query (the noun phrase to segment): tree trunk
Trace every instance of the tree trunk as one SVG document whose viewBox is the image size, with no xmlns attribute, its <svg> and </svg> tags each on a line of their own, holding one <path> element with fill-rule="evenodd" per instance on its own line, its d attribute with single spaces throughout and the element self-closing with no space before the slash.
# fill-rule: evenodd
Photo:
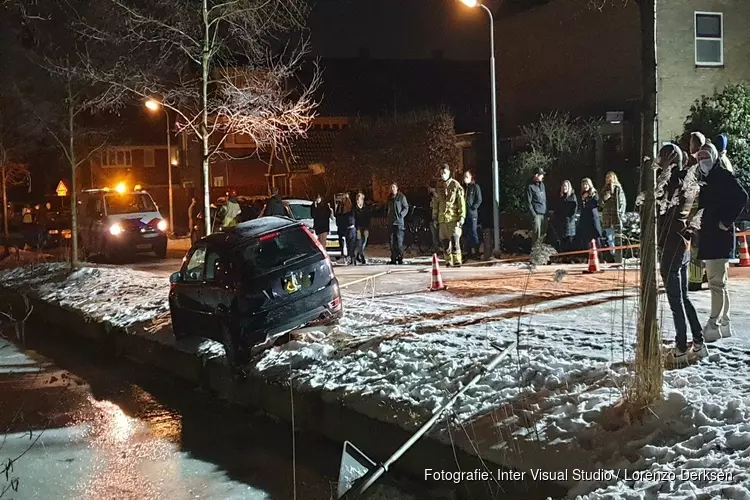
<svg viewBox="0 0 750 500">
<path fill-rule="evenodd" d="M 73 267 L 77 267 L 79 263 L 77 205 L 77 182 L 76 177 L 77 163 L 75 149 L 74 130 L 74 119 L 75 117 L 72 90 L 68 81 L 67 90 L 68 94 L 67 98 L 68 114 L 68 119 L 69 147 L 68 155 L 70 163 L 71 179 L 71 248 L 71 262 Z"/>
<path fill-rule="evenodd" d="M 658 285 L 657 280 L 657 246 L 655 195 L 655 171 L 653 166 L 657 153 L 657 59 L 656 32 L 656 0 L 639 0 L 642 42 L 642 87 L 643 107 L 641 188 L 645 195 L 645 200 L 641 210 L 641 282 L 638 339 L 636 357 L 636 378 L 631 399 L 635 410 L 640 411 L 659 397 L 662 391 L 663 373 L 661 353 L 661 342 L 657 314 Z"/>
<path fill-rule="evenodd" d="M 3 160 L 0 172 L 0 181 L 2 185 L 2 204 L 3 232 L 6 241 L 5 246 L 6 246 L 5 251 L 9 251 L 7 246 L 8 242 L 9 235 L 8 212 L 7 188 L 6 181 L 7 183 L 6 172 L 6 164 Z"/>
<path fill-rule="evenodd" d="M 204 210 L 205 234 L 210 235 L 212 231 L 212 221 L 210 207 L 211 203 L 210 198 L 210 186 L 209 182 L 210 172 L 210 157 L 208 127 L 208 84 L 210 73 L 210 50 L 211 46 L 210 29 L 207 0 L 203 0 L 202 5 L 203 10 L 204 32 L 202 59 L 202 114 L 200 128 L 200 133 L 202 144 L 202 164 L 204 195 Z"/>
</svg>

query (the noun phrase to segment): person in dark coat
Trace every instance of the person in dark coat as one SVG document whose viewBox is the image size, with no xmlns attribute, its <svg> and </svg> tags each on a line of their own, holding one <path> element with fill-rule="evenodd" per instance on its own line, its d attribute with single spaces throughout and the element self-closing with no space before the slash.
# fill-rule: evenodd
<svg viewBox="0 0 750 500">
<path fill-rule="evenodd" d="M 330 230 L 330 221 L 333 217 L 333 211 L 328 203 L 324 203 L 320 194 L 317 194 L 311 208 L 311 216 L 313 220 L 313 229 L 321 245 L 326 249 L 327 237 Z"/>
<path fill-rule="evenodd" d="M 265 216 L 277 216 L 284 217 L 288 215 L 285 208 L 284 204 L 279 195 L 279 191 L 277 187 L 272 187 L 272 195 L 269 199 L 266 205 Z"/>
<path fill-rule="evenodd" d="M 336 220 L 339 237 L 342 249 L 342 255 L 346 264 L 352 264 L 356 265 L 354 258 L 356 251 L 356 242 L 357 244 L 355 221 L 353 206 L 349 194 L 345 193 L 341 201 L 338 205 L 336 211 Z M 343 255 L 344 246 L 346 250 L 346 256 Z"/>
<path fill-rule="evenodd" d="M 588 248 L 592 240 L 596 240 L 597 246 L 602 235 L 602 231 L 599 212 L 598 208 L 599 204 L 599 196 L 590 178 L 584 178 L 581 182 L 581 194 L 580 217 L 577 230 L 577 237 L 580 248 Z"/>
<path fill-rule="evenodd" d="M 365 194 L 360 191 L 357 195 L 354 207 L 355 226 L 357 235 L 357 241 L 355 259 L 356 263 L 366 264 L 365 250 L 369 239 L 369 233 L 371 218 L 370 210 L 365 204 Z"/>
<path fill-rule="evenodd" d="M 466 250 L 466 255 L 465 260 L 480 256 L 480 238 L 478 232 L 478 220 L 479 210 L 483 202 L 481 188 L 474 180 L 472 172 L 467 170 L 464 174 L 464 183 L 466 187 L 466 218 L 463 229 L 466 240 L 464 246 Z"/>
<path fill-rule="evenodd" d="M 554 222 L 553 226 L 556 232 L 558 241 L 558 249 L 562 252 L 571 251 L 574 249 L 576 233 L 576 216 L 578 212 L 578 200 L 576 195 L 569 180 L 564 180 L 561 186 L 560 194 L 556 203 L 553 218 Z"/>
<path fill-rule="evenodd" d="M 545 173 L 543 169 L 539 168 L 535 173 L 532 182 L 527 188 L 527 197 L 529 213 L 532 223 L 532 246 L 540 241 L 544 241 L 546 230 L 547 201 L 546 194 L 546 188 L 543 181 Z"/>
<path fill-rule="evenodd" d="M 732 337 L 730 319 L 730 303 L 727 288 L 729 259 L 732 255 L 734 244 L 733 224 L 744 208 L 748 199 L 748 194 L 734 175 L 721 166 L 719 155 L 715 147 L 710 143 L 705 145 L 697 155 L 699 174 L 699 179 L 704 183 L 700 190 L 699 208 L 702 212 L 699 234 L 700 244 L 698 258 L 705 262 L 709 288 L 711 292 L 711 310 L 710 317 L 702 332 L 706 342 L 713 342 L 721 338 Z"/>
<path fill-rule="evenodd" d="M 677 145 L 669 144 L 661 148 L 659 155 L 659 185 L 664 184 L 664 190 L 659 190 L 656 202 L 658 209 L 658 244 L 661 275 L 672 314 L 676 332 L 675 345 L 667 354 L 667 363 L 674 366 L 707 356 L 708 352 L 704 344 L 701 324 L 696 311 L 688 295 L 688 267 L 691 258 L 690 245 L 692 230 L 690 226 L 690 213 L 698 191 L 696 168 L 685 168 L 683 152 Z M 687 332 L 688 324 L 691 330 L 693 343 L 690 349 L 687 344 Z"/>
<path fill-rule="evenodd" d="M 391 194 L 389 197 L 387 208 L 387 224 L 390 230 L 390 237 L 391 259 L 390 264 L 403 264 L 405 219 L 408 215 L 409 207 L 407 199 L 403 194 L 399 192 L 398 185 L 394 182 L 391 186 Z"/>
</svg>

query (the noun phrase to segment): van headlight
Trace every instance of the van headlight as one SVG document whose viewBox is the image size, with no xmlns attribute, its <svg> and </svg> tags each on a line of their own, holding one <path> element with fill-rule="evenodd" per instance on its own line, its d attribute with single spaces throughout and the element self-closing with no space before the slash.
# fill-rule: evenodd
<svg viewBox="0 0 750 500">
<path fill-rule="evenodd" d="M 159 230 L 163 232 L 166 232 L 168 225 L 167 221 L 162 219 L 157 224 L 158 231 Z"/>
<path fill-rule="evenodd" d="M 109 231 L 111 235 L 116 236 L 120 235 L 123 231 L 122 227 L 119 223 L 115 223 L 110 226 Z"/>
</svg>

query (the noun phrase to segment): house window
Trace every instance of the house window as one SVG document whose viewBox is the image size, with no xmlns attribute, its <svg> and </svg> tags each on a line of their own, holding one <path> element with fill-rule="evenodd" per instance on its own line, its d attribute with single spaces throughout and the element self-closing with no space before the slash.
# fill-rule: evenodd
<svg viewBox="0 0 750 500">
<path fill-rule="evenodd" d="M 697 66 L 724 66 L 723 41 L 723 13 L 695 12 L 695 62 Z"/>
<path fill-rule="evenodd" d="M 213 178 L 213 186 L 216 187 L 225 187 L 224 177 L 222 176 L 217 176 Z"/>
<path fill-rule="evenodd" d="M 101 165 L 104 167 L 128 167 L 132 166 L 132 152 L 128 149 L 120 149 L 116 150 L 112 149 L 101 152 Z"/>
<path fill-rule="evenodd" d="M 155 151 L 152 149 L 145 149 L 144 152 L 144 167 L 153 168 L 155 165 Z"/>
</svg>

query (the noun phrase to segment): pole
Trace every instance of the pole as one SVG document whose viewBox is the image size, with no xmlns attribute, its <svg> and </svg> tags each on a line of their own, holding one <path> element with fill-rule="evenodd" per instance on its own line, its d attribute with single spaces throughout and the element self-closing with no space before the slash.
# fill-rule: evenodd
<svg viewBox="0 0 750 500">
<path fill-rule="evenodd" d="M 500 237 L 499 174 L 498 149 L 497 138 L 497 99 L 496 76 L 495 50 L 494 35 L 494 18 L 490 9 L 483 4 L 479 5 L 488 13 L 490 24 L 490 65 L 492 120 L 492 166 L 493 212 L 494 248 L 495 253 L 500 252 Z"/>
<path fill-rule="evenodd" d="M 166 120 L 166 133 L 167 155 L 168 182 L 169 212 L 169 224 L 168 233 L 174 234 L 173 198 L 172 164 L 171 159 L 171 130 L 168 110 L 165 106 L 161 106 L 164 111 Z"/>
</svg>

